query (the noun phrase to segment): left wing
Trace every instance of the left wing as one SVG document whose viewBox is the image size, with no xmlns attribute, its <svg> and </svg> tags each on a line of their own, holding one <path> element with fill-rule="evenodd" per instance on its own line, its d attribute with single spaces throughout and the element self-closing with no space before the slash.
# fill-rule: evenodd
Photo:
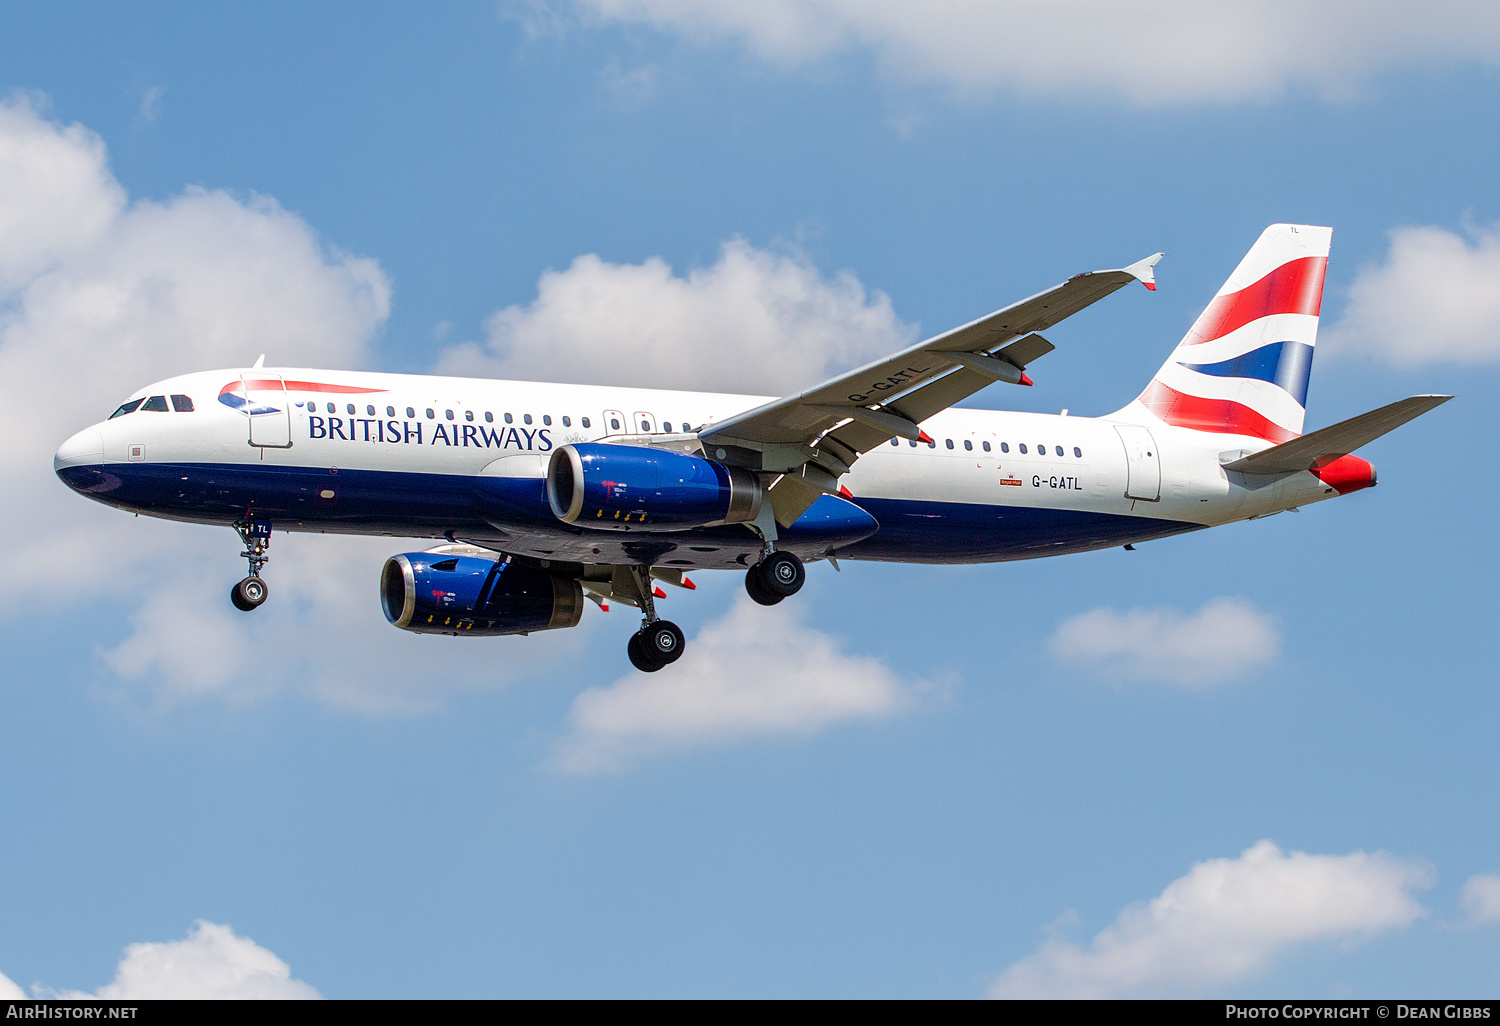
<svg viewBox="0 0 1500 1026">
<path fill-rule="evenodd" d="M 927 441 L 918 423 L 996 381 L 1030 385 L 1024 367 L 1055 347 L 1038 333 L 1136 280 L 1154 290 L 1153 267 L 1163 254 L 1158 253 L 1125 268 L 1080 274 L 1048 290 L 798 394 L 706 426 L 698 433 L 707 455 L 761 471 L 783 474 L 770 491 L 777 522 L 788 526 L 823 493 L 838 493 L 837 481 L 860 455 L 896 437 Z"/>
</svg>

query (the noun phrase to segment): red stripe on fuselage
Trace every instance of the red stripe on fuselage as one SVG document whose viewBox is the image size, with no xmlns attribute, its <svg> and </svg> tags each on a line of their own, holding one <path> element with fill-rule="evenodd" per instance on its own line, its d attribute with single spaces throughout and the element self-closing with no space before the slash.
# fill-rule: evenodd
<svg viewBox="0 0 1500 1026">
<path fill-rule="evenodd" d="M 1257 319 L 1278 314 L 1303 314 L 1315 316 L 1319 315 L 1327 257 L 1303 257 L 1284 263 L 1258 281 L 1236 292 L 1216 297 L 1198 318 L 1183 341 L 1182 345 L 1196 345 L 1219 338 Z"/>
<path fill-rule="evenodd" d="M 1278 425 L 1246 406 L 1229 400 L 1198 397 L 1181 393 L 1158 381 L 1153 381 L 1138 399 L 1143 405 L 1167 424 L 1204 431 L 1255 436 L 1278 444 L 1300 436 Z"/>
<path fill-rule="evenodd" d="M 284 380 L 286 391 L 303 391 L 344 394 L 365 394 L 388 391 L 380 389 L 291 380 Z M 281 391 L 283 379 L 264 379 L 245 382 L 235 381 L 228 384 L 221 389 L 221 395 L 247 387 L 257 391 Z"/>
</svg>

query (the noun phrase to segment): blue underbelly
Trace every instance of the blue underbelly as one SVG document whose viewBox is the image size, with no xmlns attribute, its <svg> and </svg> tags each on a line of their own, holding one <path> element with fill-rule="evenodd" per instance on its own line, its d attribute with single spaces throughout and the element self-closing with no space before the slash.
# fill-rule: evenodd
<svg viewBox="0 0 1500 1026">
<path fill-rule="evenodd" d="M 243 465 L 138 463 L 64 468 L 58 474 L 72 488 L 107 505 L 169 518 L 224 525 L 248 518 L 267 520 L 280 529 L 394 536 L 526 537 L 591 554 L 594 540 L 610 539 L 604 548 L 672 549 L 708 538 L 752 554 L 759 548 L 745 525 L 652 535 L 588 531 L 560 523 L 551 513 L 541 481 L 418 473 Z M 785 546 L 809 557 L 831 552 L 839 558 L 936 563 L 1004 561 L 1091 550 L 1185 533 L 1203 525 L 1141 517 L 1083 511 L 930 501 L 859 498 L 851 504 L 827 496 L 782 535 Z"/>
</svg>

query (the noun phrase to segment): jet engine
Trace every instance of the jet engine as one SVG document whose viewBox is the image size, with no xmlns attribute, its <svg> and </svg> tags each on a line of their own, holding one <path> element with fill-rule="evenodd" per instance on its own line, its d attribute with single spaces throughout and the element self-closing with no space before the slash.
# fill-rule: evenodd
<svg viewBox="0 0 1500 1026">
<path fill-rule="evenodd" d="M 559 446 L 550 458 L 547 476 L 547 496 L 553 513 L 564 522 L 587 528 L 628 531 L 672 531 L 711 524 L 753 521 L 759 513 L 764 493 L 759 479 L 749 470 L 666 449 L 598 443 L 578 443 Z"/>
<path fill-rule="evenodd" d="M 412 632 L 460 635 L 497 636 L 577 626 L 582 615 L 583 595 L 580 581 L 555 575 L 506 558 L 500 561 L 472 556 L 456 556 L 439 553 L 410 553 L 392 556 L 383 567 L 380 590 L 385 615 L 393 625 Z"/>
</svg>

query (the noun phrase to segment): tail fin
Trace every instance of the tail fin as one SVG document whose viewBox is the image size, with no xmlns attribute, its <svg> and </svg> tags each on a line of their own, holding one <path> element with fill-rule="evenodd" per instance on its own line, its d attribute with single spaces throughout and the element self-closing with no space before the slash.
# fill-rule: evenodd
<svg viewBox="0 0 1500 1026">
<path fill-rule="evenodd" d="M 1157 422 L 1209 432 L 1256 437 L 1278 444 L 1302 434 L 1306 397 L 1332 228 L 1278 223 L 1266 229 L 1140 396 L 1117 415 L 1147 424 Z"/>
</svg>

